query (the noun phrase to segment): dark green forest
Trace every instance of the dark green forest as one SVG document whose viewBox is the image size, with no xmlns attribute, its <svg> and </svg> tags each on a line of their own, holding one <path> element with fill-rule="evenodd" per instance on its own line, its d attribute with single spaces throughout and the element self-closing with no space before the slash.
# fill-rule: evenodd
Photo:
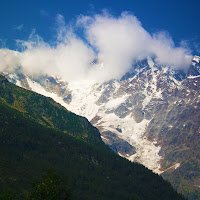
<svg viewBox="0 0 200 200">
<path fill-rule="evenodd" d="M 36 179 L 41 179 L 48 169 L 52 169 L 62 177 L 67 177 L 67 184 L 70 189 L 70 199 L 75 200 L 89 200 L 93 199 L 100 200 L 109 200 L 113 199 L 128 200 L 182 200 L 185 198 L 176 192 L 168 182 L 164 181 L 162 177 L 153 173 L 143 166 L 137 163 L 133 163 L 117 155 L 108 148 L 101 140 L 99 131 L 89 123 L 86 119 L 71 113 L 51 99 L 27 90 L 18 87 L 10 83 L 2 76 L 0 76 L 0 188 L 1 194 L 5 194 L 7 190 L 14 195 L 14 199 L 25 199 L 27 195 L 31 196 L 36 194 L 37 190 L 34 190 L 34 184 Z M 50 199 L 49 197 L 42 199 Z"/>
</svg>

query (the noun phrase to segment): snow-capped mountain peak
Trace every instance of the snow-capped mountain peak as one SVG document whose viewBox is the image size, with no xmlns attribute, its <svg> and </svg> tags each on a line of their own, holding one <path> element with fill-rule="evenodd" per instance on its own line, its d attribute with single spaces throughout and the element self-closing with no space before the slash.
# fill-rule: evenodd
<svg viewBox="0 0 200 200">
<path fill-rule="evenodd" d="M 195 63 L 200 63 L 200 57 L 195 55 L 193 58 L 193 61 L 197 62 Z"/>
<path fill-rule="evenodd" d="M 102 139 L 107 144 L 118 154 L 132 161 L 141 163 L 155 172 L 164 175 L 177 172 L 191 159 L 187 156 L 194 151 L 192 149 L 191 137 L 198 141 L 197 137 L 200 123 L 199 108 L 200 96 L 199 92 L 200 80 L 200 57 L 194 56 L 193 62 L 188 71 L 182 70 L 178 71 L 167 66 L 160 66 L 151 58 L 137 63 L 133 66 L 129 73 L 125 74 L 119 81 L 115 79 L 102 83 L 95 81 L 82 80 L 68 82 L 57 77 L 42 76 L 35 78 L 17 73 L 13 74 L 5 74 L 11 81 L 18 85 L 52 98 L 69 110 L 77 114 L 88 118 L 90 122 L 100 130 Z M 105 67 L 103 62 L 94 64 L 101 70 Z"/>
</svg>

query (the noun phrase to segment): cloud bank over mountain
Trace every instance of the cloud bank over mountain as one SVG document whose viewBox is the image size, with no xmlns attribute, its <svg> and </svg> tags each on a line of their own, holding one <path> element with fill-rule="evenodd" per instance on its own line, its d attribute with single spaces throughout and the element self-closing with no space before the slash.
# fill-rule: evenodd
<svg viewBox="0 0 200 200">
<path fill-rule="evenodd" d="M 0 49 L 0 71 L 12 71 L 20 67 L 23 73 L 34 75 L 38 75 L 45 74 L 59 76 L 64 79 L 69 81 L 76 80 L 87 80 L 106 81 L 115 78 L 121 78 L 124 74 L 130 70 L 134 62 L 141 60 L 148 57 L 154 57 L 159 64 L 166 65 L 170 65 L 175 68 L 186 69 L 191 63 L 191 59 L 190 50 L 186 47 L 176 47 L 171 37 L 167 33 L 163 32 L 152 34 L 148 33 L 142 26 L 141 22 L 133 15 L 124 11 L 119 17 L 115 17 L 106 12 L 101 14 L 92 16 L 79 16 L 74 24 L 66 25 L 63 15 L 57 15 L 56 23 L 57 31 L 56 38 L 53 44 L 49 44 L 33 31 L 27 41 L 22 41 L 16 40 L 22 51 L 14 51 L 7 49 Z M 78 30 L 84 32 L 84 38 L 77 35 Z"/>
</svg>

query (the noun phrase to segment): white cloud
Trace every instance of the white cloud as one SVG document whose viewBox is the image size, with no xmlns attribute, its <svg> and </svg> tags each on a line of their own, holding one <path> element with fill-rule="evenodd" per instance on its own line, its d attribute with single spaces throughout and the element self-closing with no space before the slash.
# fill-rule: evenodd
<svg viewBox="0 0 200 200">
<path fill-rule="evenodd" d="M 152 39 L 151 43 L 149 46 L 149 51 L 153 53 L 156 57 L 156 61 L 161 64 L 165 64 L 170 65 L 175 68 L 178 69 L 182 69 L 186 68 L 191 64 L 192 56 L 190 55 L 190 51 L 188 48 L 180 47 L 175 47 L 174 43 L 171 38 L 164 33 L 160 32 L 162 33 L 155 34 Z"/>
<path fill-rule="evenodd" d="M 38 48 L 46 46 L 50 46 L 49 44 L 44 42 L 43 38 L 41 37 L 37 34 L 36 35 L 36 31 L 37 30 L 33 29 L 27 41 L 21 40 L 16 40 L 16 42 L 18 46 L 21 50 L 25 52 L 26 50 L 35 49 L 33 48 Z"/>
<path fill-rule="evenodd" d="M 87 43 L 76 35 L 73 27 L 77 28 L 77 26 L 67 26 L 62 15 L 57 15 L 56 21 L 57 27 L 57 31 L 56 40 L 53 46 L 45 42 L 41 37 L 36 34 L 34 30 L 27 41 L 17 41 L 19 46 L 23 48 L 22 53 L 14 52 L 5 49 L 1 49 L 0 54 L 0 69 L 1 71 L 8 67 L 10 71 L 20 65 L 24 73 L 36 75 L 42 74 L 57 75 L 67 80 L 92 79 L 99 81 L 105 81 L 114 78 L 121 78 L 132 66 L 135 61 L 144 59 L 150 56 L 154 56 L 158 63 L 171 65 L 175 68 L 185 68 L 190 65 L 192 58 L 187 48 L 183 47 L 175 47 L 173 40 L 167 34 L 162 32 L 152 35 L 145 30 L 138 19 L 134 16 L 128 13 L 124 12 L 117 18 L 112 16 L 105 12 L 102 14 L 91 17 L 87 16 L 80 16 L 77 20 L 77 25 L 84 30 Z M 96 58 L 98 58 L 99 63 L 91 65 L 92 61 Z"/>
<path fill-rule="evenodd" d="M 22 52 L 13 51 L 6 49 L 1 49 L 0 54 L 0 71 L 14 71 L 17 67 L 21 66 L 21 71 L 26 74 L 36 76 L 43 74 L 53 75 L 61 77 L 66 80 L 73 80 L 86 79 L 88 75 L 90 64 L 94 59 L 95 55 L 92 49 L 87 46 L 82 40 L 78 39 L 75 35 L 66 32 L 65 41 L 59 42 L 61 38 L 57 41 L 56 46 L 51 46 L 43 40 L 40 36 L 35 33 L 35 30 L 33 30 L 27 41 L 17 40 L 18 46 L 22 48 Z"/>
<path fill-rule="evenodd" d="M 10 50 L 8 49 L 0 49 L 0 72 L 5 71 L 11 72 L 15 70 L 19 66 L 20 66 L 21 62 L 20 64 L 20 56 L 21 54 L 19 52 Z"/>
<path fill-rule="evenodd" d="M 132 65 L 132 63 L 136 60 L 144 59 L 148 54 L 147 47 L 150 36 L 142 27 L 140 23 L 137 18 L 129 14 L 123 13 L 119 18 L 115 18 L 107 14 L 101 15 L 97 15 L 93 18 L 83 17 L 79 20 L 79 25 L 81 22 L 85 29 L 86 36 L 90 44 L 97 49 L 98 55 L 99 60 L 104 62 L 105 70 L 104 74 L 111 78 L 120 78 L 124 73 L 128 71 Z"/>
<path fill-rule="evenodd" d="M 165 33 L 161 32 L 152 36 L 143 28 L 139 20 L 134 16 L 125 12 L 121 16 L 116 18 L 107 14 L 101 15 L 97 15 L 93 18 L 90 18 L 82 16 L 77 23 L 81 24 L 85 29 L 86 36 L 91 44 L 98 50 L 100 59 L 104 61 L 108 68 L 110 68 L 110 71 L 115 71 L 115 75 L 119 74 L 119 77 L 130 68 L 132 63 L 136 60 L 140 60 L 150 56 L 155 56 L 158 63 L 163 64 L 167 64 L 171 65 L 175 68 L 184 68 L 190 65 L 191 59 L 190 53 L 187 48 L 179 47 L 175 47 L 174 43 L 170 37 Z"/>
</svg>

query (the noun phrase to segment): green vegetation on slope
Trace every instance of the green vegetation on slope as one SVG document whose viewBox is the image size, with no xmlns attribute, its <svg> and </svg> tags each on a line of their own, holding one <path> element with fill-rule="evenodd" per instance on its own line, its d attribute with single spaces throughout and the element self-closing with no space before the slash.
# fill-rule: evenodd
<svg viewBox="0 0 200 200">
<path fill-rule="evenodd" d="M 86 118 L 78 116 L 70 112 L 59 104 L 54 101 L 50 98 L 45 97 L 36 93 L 19 87 L 11 83 L 4 77 L 0 74 L 0 101 L 4 102 L 9 106 L 21 112 L 25 115 L 33 119 L 37 122 L 41 124 L 61 131 L 74 136 L 87 142 L 97 145 L 102 145 L 103 143 L 100 137 L 99 131 L 90 124 Z"/>
</svg>

